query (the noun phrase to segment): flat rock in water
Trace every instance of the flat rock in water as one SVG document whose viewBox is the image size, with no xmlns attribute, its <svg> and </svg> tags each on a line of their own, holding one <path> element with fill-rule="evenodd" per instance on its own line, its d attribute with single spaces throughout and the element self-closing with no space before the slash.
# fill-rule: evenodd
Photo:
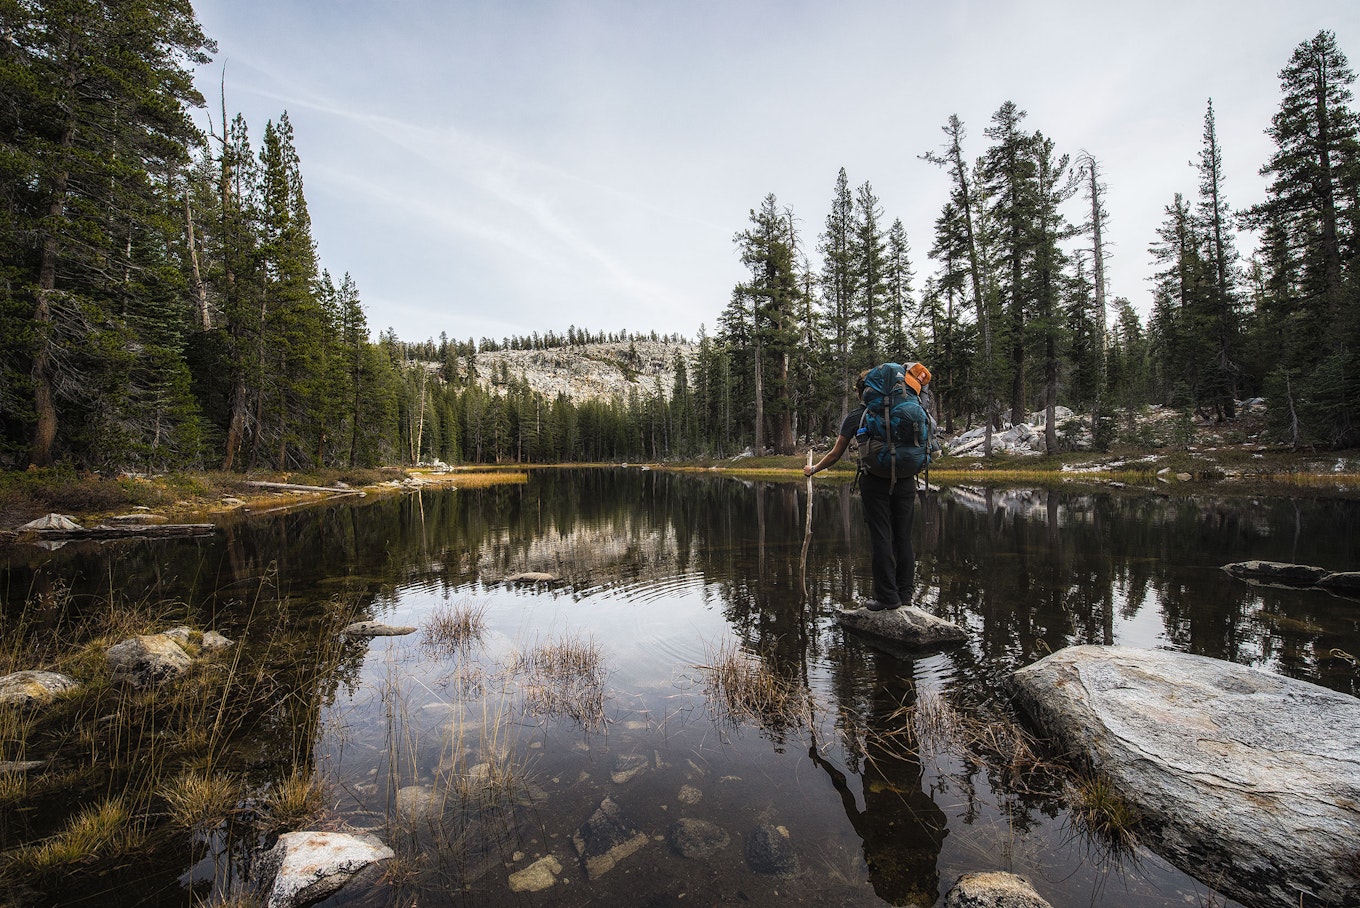
<svg viewBox="0 0 1360 908">
<path fill-rule="evenodd" d="M 588 878 L 596 879 L 611 870 L 620 861 L 633 854 L 648 842 L 647 835 L 637 830 L 624 816 L 616 803 L 607 796 L 588 820 L 573 836 L 573 843 L 583 863 Z"/>
<path fill-rule="evenodd" d="M 417 628 L 413 626 L 394 626 L 375 621 L 363 621 L 350 624 L 341 631 L 342 636 L 366 637 L 389 636 L 398 636 L 407 635 L 415 632 Z"/>
<path fill-rule="evenodd" d="M 515 583 L 526 583 L 526 584 L 555 582 L 560 579 L 558 575 L 544 572 L 521 572 L 504 577 L 506 582 Z"/>
<path fill-rule="evenodd" d="M 256 869 L 266 908 L 298 908 L 321 900 L 336 892 L 370 866 L 394 857 L 394 851 L 372 835 L 355 835 L 333 832 L 293 832 L 280 836 L 275 847 L 260 856 Z"/>
<path fill-rule="evenodd" d="M 836 620 L 846 628 L 883 638 L 899 644 L 911 647 L 927 647 L 947 645 L 964 642 L 968 637 L 967 630 L 913 606 L 902 606 L 898 608 L 873 611 L 865 608 L 841 609 L 836 612 Z"/>
<path fill-rule="evenodd" d="M 1169 860 L 1248 906 L 1298 904 L 1303 892 L 1313 904 L 1360 905 L 1360 864 L 1355 859 L 1360 833 L 1360 700 L 1316 685 L 1229 662 L 1183 653 L 1127 647 L 1073 646 L 1015 672 L 1016 699 L 1041 728 L 1087 762 L 1148 819 L 1139 830 L 1144 840 Z"/>
<path fill-rule="evenodd" d="M 1005 872 L 976 872 L 962 875 L 947 895 L 944 904 L 945 908 L 1051 908 L 1050 903 L 1043 899 L 1024 878 Z"/>
<path fill-rule="evenodd" d="M 77 682 L 68 676 L 55 672 L 26 670 L 0 676 L 0 705 L 10 705 L 23 707 L 44 705 L 51 702 L 59 693 L 78 687 Z"/>
<path fill-rule="evenodd" d="M 1234 576 L 1244 579 L 1250 579 L 1293 586 L 1312 586 L 1329 574 L 1328 570 L 1313 566 L 1267 561 L 1252 560 L 1224 565 L 1223 569 Z"/>
</svg>

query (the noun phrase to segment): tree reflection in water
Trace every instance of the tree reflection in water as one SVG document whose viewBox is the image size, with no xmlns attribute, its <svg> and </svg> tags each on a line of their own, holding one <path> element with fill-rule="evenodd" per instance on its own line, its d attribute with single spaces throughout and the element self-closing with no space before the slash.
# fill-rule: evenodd
<svg viewBox="0 0 1360 908">
<path fill-rule="evenodd" d="M 1016 789 L 1001 767 L 965 759 L 943 767 L 903 726 L 903 707 L 942 695 L 958 710 L 1010 719 L 1007 685 L 1011 671 L 1072 643 L 1113 643 L 1172 648 L 1250 664 L 1355 694 L 1360 637 L 1350 602 L 1319 593 L 1254 587 L 1228 577 L 1219 565 L 1249 559 L 1300 560 L 1336 570 L 1355 568 L 1350 548 L 1360 535 L 1360 507 L 1346 501 L 1173 499 L 1131 494 L 953 488 L 925 500 L 919 521 L 916 603 L 971 630 L 970 643 L 946 653 L 916 657 L 880 652 L 843 633 L 829 617 L 833 605 L 868 596 L 868 556 L 859 503 L 846 486 L 818 485 L 807 568 L 800 566 L 806 501 L 802 483 L 772 484 L 628 469 L 536 471 L 526 486 L 439 492 L 322 507 L 231 523 L 210 540 L 77 544 L 52 553 L 14 547 L 0 554 L 0 614 L 14 616 L 35 592 L 66 584 L 72 611 L 98 589 L 180 602 L 178 619 L 240 637 L 250 653 L 263 626 L 322 633 L 338 600 L 358 619 L 400 616 L 418 624 L 441 603 L 470 597 L 487 605 L 488 639 L 508 642 L 541 629 L 594 635 L 611 660 L 607 735 L 529 723 L 541 770 L 562 783 L 536 822 L 565 841 L 607 790 L 613 753 L 649 753 L 652 770 L 625 789 L 635 821 L 655 837 L 681 813 L 672 802 L 681 784 L 723 786 L 691 812 L 729 825 L 735 839 L 770 811 L 789 822 L 805 855 L 840 842 L 858 850 L 864 861 L 834 894 L 809 882 L 779 888 L 779 899 L 812 904 L 830 897 L 930 905 L 960 872 L 995 868 L 1000 853 L 1043 877 L 1043 894 L 1056 906 L 1087 904 L 1096 890 L 1111 904 L 1175 904 L 1205 887 L 1151 858 L 1117 885 L 1099 888 L 1106 872 L 1070 837 L 1060 793 Z M 815 704 L 808 725 L 762 729 L 714 749 L 712 732 L 696 721 L 638 722 L 637 715 L 687 717 L 692 693 L 672 683 L 725 641 L 738 645 Z M 282 743 L 265 761 L 299 757 L 316 767 L 317 714 L 367 684 L 378 643 L 347 649 L 338 664 L 275 651 L 258 667 L 281 692 L 277 704 L 303 704 L 301 718 L 282 708 L 257 716 L 256 733 Z M 755 879 L 737 855 L 710 865 L 712 892 L 771 899 L 780 882 Z M 647 878 L 658 894 L 688 894 L 693 866 L 671 867 L 661 846 L 649 850 Z M 557 891 L 568 904 L 639 893 L 623 873 Z M 508 588 L 500 579 L 526 569 L 562 574 L 563 584 L 536 589 Z M 490 873 L 476 897 L 489 904 L 514 901 Z M 945 804 L 939 792 L 952 786 L 959 804 Z M 44 622 L 79 620 L 34 611 Z M 172 880 L 183 866 L 156 870 Z"/>
</svg>

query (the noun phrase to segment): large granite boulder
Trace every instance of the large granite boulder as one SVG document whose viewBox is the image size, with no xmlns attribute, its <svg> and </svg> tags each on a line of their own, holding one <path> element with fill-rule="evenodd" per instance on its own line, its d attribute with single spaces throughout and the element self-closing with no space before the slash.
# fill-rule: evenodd
<svg viewBox="0 0 1360 908">
<path fill-rule="evenodd" d="M 1141 839 L 1180 867 L 1247 905 L 1319 904 L 1360 906 L 1360 700 L 1319 686 L 1224 661 L 1176 652 L 1119 647 L 1073 646 L 1015 672 L 1016 698 L 1038 725 L 1108 780 L 1146 819 L 1139 831 Z"/>
<path fill-rule="evenodd" d="M 78 684 L 74 679 L 56 672 L 25 670 L 0 677 L 0 705 L 10 705 L 24 707 L 44 705 L 51 702 L 59 693 L 76 688 Z"/>
<path fill-rule="evenodd" d="M 304 831 L 283 834 L 273 848 L 261 855 L 257 866 L 259 891 L 267 908 L 297 908 L 315 903 L 333 894 L 370 868 L 394 857 L 394 852 L 374 836 L 329 832 Z"/>
<path fill-rule="evenodd" d="M 151 686 L 179 676 L 186 672 L 192 664 L 192 658 L 173 638 L 164 634 L 137 635 L 108 648 L 105 655 L 110 674 L 115 680 L 128 682 L 137 687 Z"/>
<path fill-rule="evenodd" d="M 903 606 L 895 609 L 870 610 L 866 608 L 840 609 L 835 613 L 836 621 L 846 628 L 887 640 L 898 645 L 917 648 L 928 648 L 955 644 L 967 641 L 968 635 L 965 629 L 921 609 L 909 606 Z"/>
</svg>

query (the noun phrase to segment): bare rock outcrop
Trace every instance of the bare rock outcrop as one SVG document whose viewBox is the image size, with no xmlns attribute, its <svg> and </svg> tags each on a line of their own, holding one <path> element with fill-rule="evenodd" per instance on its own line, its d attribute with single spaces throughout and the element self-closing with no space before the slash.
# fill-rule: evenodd
<svg viewBox="0 0 1360 908">
<path fill-rule="evenodd" d="M 1355 859 L 1360 833 L 1360 700 L 1316 685 L 1229 662 L 1183 653 L 1125 647 L 1073 646 L 1015 672 L 1016 698 L 1038 725 L 1103 776 L 1146 818 L 1138 833 L 1146 843 L 1190 874 L 1213 881 L 1216 888 L 1247 905 L 1318 904 L 1360 906 L 1360 866 Z"/>
</svg>

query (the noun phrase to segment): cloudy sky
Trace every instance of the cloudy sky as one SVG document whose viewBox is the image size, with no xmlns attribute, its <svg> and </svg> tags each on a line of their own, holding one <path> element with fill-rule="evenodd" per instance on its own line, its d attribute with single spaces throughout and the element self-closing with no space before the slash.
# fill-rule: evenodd
<svg viewBox="0 0 1360 908">
<path fill-rule="evenodd" d="M 1206 102 L 1213 98 L 1231 205 L 1242 208 L 1263 198 L 1261 168 L 1272 148 L 1263 132 L 1280 102 L 1278 75 L 1296 46 L 1323 28 L 1334 30 L 1354 69 L 1360 67 L 1360 4 L 1349 0 L 1141 0 L 1127 3 L 705 0 L 560 2 L 532 0 L 197 0 L 198 17 L 220 51 L 199 77 L 213 112 L 224 81 L 228 113 L 243 112 L 257 141 L 266 121 L 286 110 L 294 126 L 321 263 L 335 275 L 352 273 L 375 332 L 391 326 L 403 339 L 492 337 L 577 327 L 696 335 L 701 323 L 711 331 L 742 271 L 731 240 L 768 192 L 793 209 L 811 250 L 825 221 L 839 167 L 855 186 L 870 182 L 890 221 L 904 221 L 920 283 L 936 267 L 928 258 L 932 225 L 949 190 L 944 172 L 918 158 L 944 141 L 940 127 L 956 113 L 968 128 L 967 154 L 982 154 L 989 117 L 1007 99 L 1029 112 L 1025 124 L 1054 138 L 1060 152 L 1090 151 L 1102 164 L 1108 188 L 1111 292 L 1148 308 L 1148 246 L 1175 191 L 1193 196 Z"/>
</svg>

